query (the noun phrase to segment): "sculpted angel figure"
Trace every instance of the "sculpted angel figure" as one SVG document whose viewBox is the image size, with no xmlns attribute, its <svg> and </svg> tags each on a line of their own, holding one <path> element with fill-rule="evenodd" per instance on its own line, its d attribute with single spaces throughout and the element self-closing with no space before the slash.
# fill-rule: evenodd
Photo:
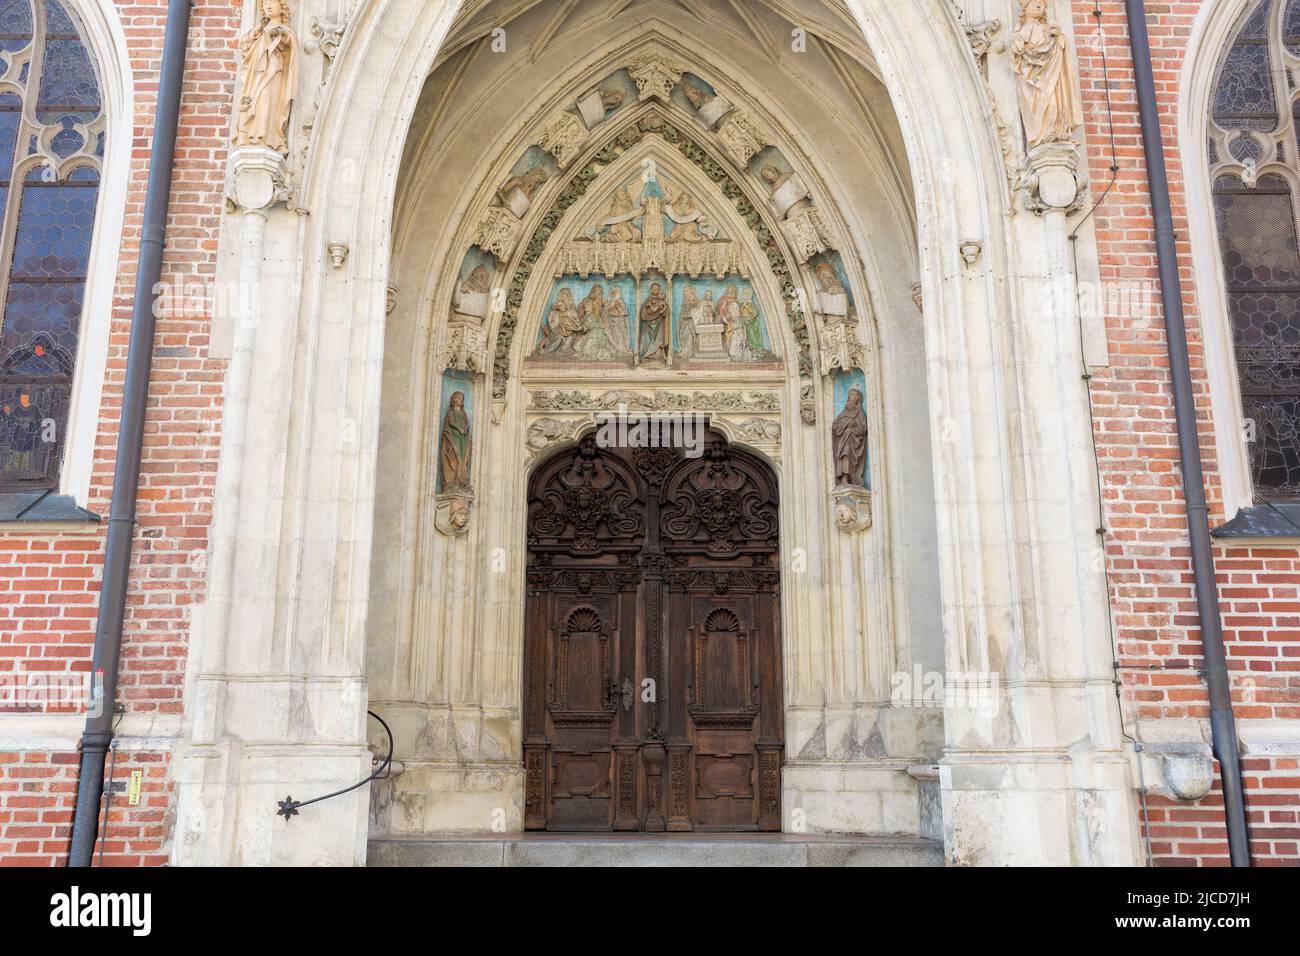
<svg viewBox="0 0 1300 956">
<path fill-rule="evenodd" d="M 257 25 L 238 42 L 243 80 L 234 142 L 237 147 L 263 146 L 287 155 L 289 114 L 296 93 L 297 65 L 297 41 L 290 27 L 290 11 L 285 0 L 260 0 Z"/>
<path fill-rule="evenodd" d="M 1047 0 L 1024 0 L 1019 24 L 1012 35 L 1010 49 L 1012 66 L 1015 72 L 1018 97 L 1028 145 L 1032 149 L 1046 143 L 1071 141 L 1075 130 L 1082 126 L 1082 109 L 1068 40 L 1059 25 L 1048 22 Z"/>
</svg>

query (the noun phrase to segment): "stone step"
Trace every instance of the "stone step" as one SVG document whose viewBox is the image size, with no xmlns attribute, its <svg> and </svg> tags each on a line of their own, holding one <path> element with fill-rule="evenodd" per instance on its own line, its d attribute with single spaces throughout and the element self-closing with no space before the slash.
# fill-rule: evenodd
<svg viewBox="0 0 1300 956">
<path fill-rule="evenodd" d="M 921 838 L 775 834 L 579 834 L 532 833 L 482 836 L 435 836 L 419 838 L 377 839 L 369 840 L 367 866 L 449 866 L 562 867 L 587 866 L 777 866 L 800 867 L 871 866 L 943 866 L 943 850 L 940 842 Z"/>
</svg>

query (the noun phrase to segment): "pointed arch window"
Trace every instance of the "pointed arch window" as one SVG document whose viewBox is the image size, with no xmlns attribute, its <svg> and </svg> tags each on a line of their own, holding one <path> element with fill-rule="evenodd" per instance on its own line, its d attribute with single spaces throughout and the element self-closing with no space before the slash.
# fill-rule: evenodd
<svg viewBox="0 0 1300 956">
<path fill-rule="evenodd" d="M 0 491 L 52 488 L 57 485 L 68 415 L 104 151 L 104 117 L 99 76 L 83 32 L 68 7 L 56 0 L 0 0 L 0 208 L 4 213 L 0 237 L 0 301 L 4 306 L 0 330 Z"/>
</svg>

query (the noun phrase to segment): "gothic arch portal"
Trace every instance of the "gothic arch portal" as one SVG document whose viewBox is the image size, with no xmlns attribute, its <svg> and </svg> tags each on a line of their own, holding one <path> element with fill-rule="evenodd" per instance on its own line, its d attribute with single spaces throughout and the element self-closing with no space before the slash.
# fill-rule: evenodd
<svg viewBox="0 0 1300 956">
<path fill-rule="evenodd" d="M 177 862 L 364 862 L 366 834 L 517 827 L 524 809 L 518 726 L 523 530 L 518 514 L 533 444 L 553 445 L 556 420 L 596 414 L 578 387 L 542 389 L 527 380 L 518 323 L 504 353 L 510 375 L 487 369 L 445 389 L 432 369 L 450 350 L 467 352 L 473 336 L 448 337 L 455 309 L 479 293 L 451 282 L 471 244 L 493 245 L 489 210 L 540 129 L 554 148 L 567 138 L 556 113 L 589 98 L 582 78 L 600 82 L 646 31 L 777 142 L 808 185 L 859 308 L 878 500 L 870 529 L 854 503 L 832 509 L 825 432 L 835 411 L 824 365 L 837 350 L 813 318 L 804 369 L 788 347 L 763 393 L 708 410 L 780 468 L 782 493 L 808 510 L 781 509 L 783 621 L 814 621 L 804 643 L 787 647 L 784 812 L 802 808 L 815 829 L 918 833 L 920 818 L 910 756 L 939 758 L 945 847 L 958 862 L 1131 861 L 1134 841 L 1125 827 L 1099 838 L 1086 824 L 1089 806 L 1116 820 L 1136 820 L 1111 694 L 1104 587 L 1080 545 L 1095 517 L 1085 394 L 1057 371 L 1079 363 L 1076 315 L 1048 295 L 1049 251 L 1065 247 L 1063 217 L 1012 214 L 996 114 L 964 30 L 947 0 L 818 2 L 799 12 L 839 54 L 822 58 L 830 81 L 795 70 L 781 95 L 760 96 L 773 50 L 705 2 L 707 31 L 678 4 L 647 0 L 589 44 L 601 21 L 579 4 L 571 23 L 513 4 L 506 27 L 539 17 L 533 40 L 515 49 L 528 69 L 495 77 L 456 114 L 455 85 L 491 67 L 493 29 L 504 14 L 490 3 L 360 0 L 348 6 L 346 32 L 294 122 L 309 133 L 290 160 L 292 202 L 266 216 L 261 312 L 245 391 L 231 400 L 248 411 L 247 444 L 223 430 L 222 469 L 238 472 L 239 500 L 220 502 L 212 525 L 213 597 L 197 614 L 187 678 L 186 724 L 177 760 Z M 366 702 L 381 701 L 412 761 L 396 783 L 325 802 L 309 834 L 260 813 L 290 789 L 326 792 L 367 773 Z M 431 445 L 455 391 L 469 396 L 476 459 L 502 468 L 479 481 L 467 521 L 458 488 L 429 483 Z M 997 714 L 929 705 L 890 678 L 915 672 L 998 673 Z M 528 207 L 501 270 L 508 307 L 520 263 L 550 211 Z M 744 177 L 717 124 L 703 132 L 711 161 Z M 780 214 L 758 215 L 784 257 L 804 266 Z M 503 326 L 494 311 L 484 331 L 494 364 Z M 749 134 L 743 122 L 725 135 L 741 151 Z M 586 130 L 624 124 L 618 107 Z M 797 535 L 816 538 L 796 570 Z M 529 89 L 537 110 L 521 109 L 517 89 Z M 876 568 L 875 584 L 850 569 Z"/>
</svg>

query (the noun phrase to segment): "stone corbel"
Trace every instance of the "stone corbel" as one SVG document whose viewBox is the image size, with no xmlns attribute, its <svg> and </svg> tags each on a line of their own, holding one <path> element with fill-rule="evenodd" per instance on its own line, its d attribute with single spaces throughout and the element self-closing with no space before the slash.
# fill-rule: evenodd
<svg viewBox="0 0 1300 956">
<path fill-rule="evenodd" d="M 803 424 L 807 426 L 812 426 L 816 424 L 816 396 L 814 387 L 809 381 L 801 385 L 800 396 L 800 417 Z"/>
<path fill-rule="evenodd" d="M 723 147 L 738 166 L 744 169 L 752 157 L 764 147 L 766 138 L 751 118 L 744 112 L 737 110 L 731 113 L 717 134 Z"/>
<path fill-rule="evenodd" d="M 918 312 L 924 313 L 924 308 L 923 287 L 921 283 L 917 282 L 912 285 L 911 289 L 914 303 Z"/>
<path fill-rule="evenodd" d="M 990 19 L 971 24 L 965 24 L 964 28 L 973 53 L 977 61 L 983 69 L 985 60 L 990 53 L 1001 54 L 1006 48 L 1005 42 L 994 38 L 1001 31 L 1002 21 L 998 19 Z"/>
<path fill-rule="evenodd" d="M 842 532 L 851 534 L 867 530 L 872 525 L 871 499 L 871 491 L 864 487 L 853 485 L 843 485 L 835 488 L 830 494 L 835 526 Z"/>
<path fill-rule="evenodd" d="M 484 375 L 487 369 L 486 344 L 486 331 L 481 327 L 457 322 L 450 327 L 447 339 L 440 356 L 439 364 L 442 369 L 450 369 L 478 375 Z"/>
<path fill-rule="evenodd" d="M 350 247 L 346 242 L 340 241 L 332 241 L 327 244 L 327 251 L 331 266 L 336 269 L 341 268 L 346 262 L 350 251 Z"/>
<path fill-rule="evenodd" d="M 1037 214 L 1059 209 L 1068 213 L 1077 209 L 1082 202 L 1086 192 L 1078 174 L 1079 150 L 1074 142 L 1049 142 L 1034 148 L 1028 155 L 1021 181 L 1025 208 Z"/>
<path fill-rule="evenodd" d="M 493 206 L 488 209 L 475 234 L 472 243 L 495 256 L 499 260 L 504 262 L 508 259 L 518 239 L 521 223 L 506 208 Z"/>
<path fill-rule="evenodd" d="M 386 289 L 385 315 L 391 315 L 395 310 L 398 303 L 399 287 L 393 284 L 389 284 Z"/>
<path fill-rule="evenodd" d="M 819 210 L 814 206 L 809 205 L 799 212 L 791 214 L 783 223 L 783 228 L 800 264 L 804 264 L 811 258 L 819 253 L 833 249 L 829 228 Z"/>
<path fill-rule="evenodd" d="M 322 83 L 327 76 L 342 40 L 347 22 L 324 20 L 318 17 L 313 17 L 310 28 L 312 40 L 303 45 L 309 53 L 319 50 L 325 61 L 322 73 Z"/>
<path fill-rule="evenodd" d="M 571 112 L 563 110 L 546 125 L 538 139 L 537 144 L 541 149 L 551 153 L 561 168 L 566 168 L 576 156 L 589 134 L 581 120 Z"/>
<path fill-rule="evenodd" d="M 474 495 L 472 491 L 452 491 L 440 493 L 435 496 L 435 527 L 441 534 L 451 537 L 463 536 L 468 530 Z"/>
<path fill-rule="evenodd" d="M 973 239 L 967 239 L 960 243 L 959 250 L 961 257 L 968 267 L 973 267 L 979 259 L 982 252 L 982 244 L 979 240 Z"/>
<path fill-rule="evenodd" d="M 667 103 L 672 91 L 680 80 L 684 69 L 682 65 L 656 53 L 645 53 L 638 57 L 628 69 L 631 77 L 635 83 L 641 100 L 654 96 Z"/>
<path fill-rule="evenodd" d="M 850 371 L 856 368 L 866 370 L 866 351 L 857 337 L 856 324 L 845 320 L 841 320 L 822 326 L 820 355 L 822 376 L 829 376 L 837 370 Z"/>
<path fill-rule="evenodd" d="M 232 150 L 230 156 L 231 188 L 227 198 L 227 206 L 232 211 L 251 211 L 268 210 L 280 205 L 292 211 L 298 211 L 292 202 L 292 186 L 285 157 L 276 150 L 258 146 L 246 146 Z"/>
</svg>

